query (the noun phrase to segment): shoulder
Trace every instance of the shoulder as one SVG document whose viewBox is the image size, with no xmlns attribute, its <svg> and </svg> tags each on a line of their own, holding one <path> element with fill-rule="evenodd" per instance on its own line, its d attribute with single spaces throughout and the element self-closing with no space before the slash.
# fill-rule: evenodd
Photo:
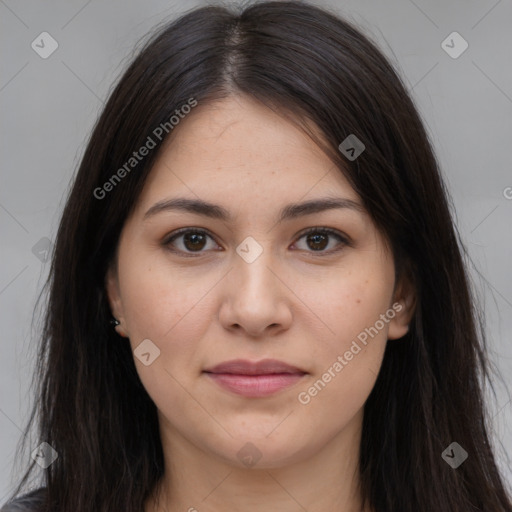
<svg viewBox="0 0 512 512">
<path fill-rule="evenodd" d="M 12 501 L 6 504 L 1 508 L 0 507 L 0 512 L 39 512 L 42 508 L 44 501 L 45 492 L 45 488 L 39 488 L 15 499 Z"/>
</svg>

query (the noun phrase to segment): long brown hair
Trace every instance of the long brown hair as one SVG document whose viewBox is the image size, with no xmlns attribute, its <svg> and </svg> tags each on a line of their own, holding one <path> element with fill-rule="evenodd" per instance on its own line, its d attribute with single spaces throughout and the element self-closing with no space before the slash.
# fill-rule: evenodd
<svg viewBox="0 0 512 512">
<path fill-rule="evenodd" d="M 303 2 L 259 2 L 239 10 L 213 6 L 195 9 L 159 30 L 145 45 L 114 88 L 93 131 L 68 198 L 57 235 L 48 286 L 49 295 L 39 357 L 37 399 L 28 428 L 37 421 L 40 439 L 51 445 L 60 456 L 44 471 L 43 510 L 65 512 L 139 512 L 165 471 L 156 410 L 137 374 L 129 345 L 121 344 L 109 324 L 110 314 L 104 283 L 106 271 L 115 254 L 120 232 L 138 198 L 164 139 L 102 199 L 95 194 L 144 142 L 151 133 L 192 97 L 200 104 L 238 92 L 251 96 L 300 124 L 305 130 L 313 123 L 323 136 L 318 142 L 349 181 L 393 249 L 398 277 L 407 272 L 412 278 L 418 303 L 409 332 L 402 340 L 388 343 L 379 377 L 365 405 L 360 458 L 360 471 L 363 499 L 379 512 L 485 511 L 512 512 L 512 506 L 496 465 L 488 434 L 482 387 L 489 374 L 485 342 L 463 258 L 464 250 L 453 221 L 448 197 L 430 141 L 419 115 L 399 75 L 377 47 L 353 25 L 328 11 Z M 364 142 L 366 149 L 356 160 L 347 159 L 337 147 L 351 133 Z M 440 454 L 455 440 L 470 456 L 454 470 Z M 14 494 L 20 493 L 34 467 L 33 462 Z"/>
</svg>

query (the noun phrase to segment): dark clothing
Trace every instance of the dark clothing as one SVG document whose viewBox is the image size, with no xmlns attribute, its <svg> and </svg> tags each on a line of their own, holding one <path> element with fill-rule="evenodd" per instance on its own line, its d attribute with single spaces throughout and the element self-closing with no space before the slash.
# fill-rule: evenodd
<svg viewBox="0 0 512 512">
<path fill-rule="evenodd" d="M 42 510 L 42 506 L 44 502 L 44 494 L 45 490 L 44 488 L 40 488 L 22 496 L 15 499 L 9 503 L 5 504 L 0 510 L 0 512 L 39 512 Z"/>
</svg>

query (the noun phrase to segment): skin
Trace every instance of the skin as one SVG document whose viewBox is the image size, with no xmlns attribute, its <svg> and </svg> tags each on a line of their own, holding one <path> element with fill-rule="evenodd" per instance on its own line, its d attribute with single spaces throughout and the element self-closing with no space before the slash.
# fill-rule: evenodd
<svg viewBox="0 0 512 512">
<path fill-rule="evenodd" d="M 299 128 L 260 104 L 242 95 L 198 106 L 176 127 L 154 166 L 132 215 L 128 218 L 120 236 L 117 260 L 107 274 L 106 287 L 113 315 L 121 322 L 117 329 L 134 350 L 146 338 L 159 348 L 160 356 L 147 366 L 134 356 L 139 377 L 157 407 L 166 468 L 159 490 L 160 504 L 150 497 L 145 511 L 287 511 L 307 510 L 313 512 L 360 510 L 358 458 L 364 404 L 374 385 L 387 341 L 402 337 L 407 332 L 414 300 L 406 283 L 395 283 L 393 259 L 383 237 L 364 210 L 332 209 L 277 223 L 277 214 L 284 205 L 328 196 L 350 199 L 360 204 L 360 199 L 339 170 Z M 235 357 L 255 361 L 267 358 L 278 359 L 308 372 L 299 382 L 266 398 L 250 398 L 227 392 L 202 371 L 207 368 Z M 305 405 L 298 401 L 298 394 L 308 390 L 348 349 L 359 334 L 399 301 L 403 308 L 372 338 L 323 389 Z M 234 217 L 228 222 L 184 211 L 163 211 L 144 220 L 144 213 L 158 201 L 178 197 L 204 200 L 223 206 Z M 181 236 L 165 246 L 169 234 L 183 227 L 208 230 L 212 236 L 190 243 Z M 264 252 L 249 264 L 235 250 L 248 235 L 255 239 Z M 331 235 L 319 241 L 301 235 L 306 228 L 332 228 L 351 241 L 346 245 Z M 251 467 L 236 455 L 248 441 L 255 446 L 254 455 L 262 457 Z"/>
</svg>

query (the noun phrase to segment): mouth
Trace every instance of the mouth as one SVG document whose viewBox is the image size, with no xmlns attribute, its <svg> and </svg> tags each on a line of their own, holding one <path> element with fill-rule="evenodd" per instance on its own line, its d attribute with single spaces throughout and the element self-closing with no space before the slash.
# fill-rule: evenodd
<svg viewBox="0 0 512 512">
<path fill-rule="evenodd" d="M 204 371 L 206 375 L 223 388 L 233 393 L 249 397 L 263 397 L 268 396 L 295 384 L 303 378 L 308 373 L 301 369 L 278 360 L 267 359 L 259 362 L 253 362 L 239 359 L 222 363 Z"/>
</svg>

